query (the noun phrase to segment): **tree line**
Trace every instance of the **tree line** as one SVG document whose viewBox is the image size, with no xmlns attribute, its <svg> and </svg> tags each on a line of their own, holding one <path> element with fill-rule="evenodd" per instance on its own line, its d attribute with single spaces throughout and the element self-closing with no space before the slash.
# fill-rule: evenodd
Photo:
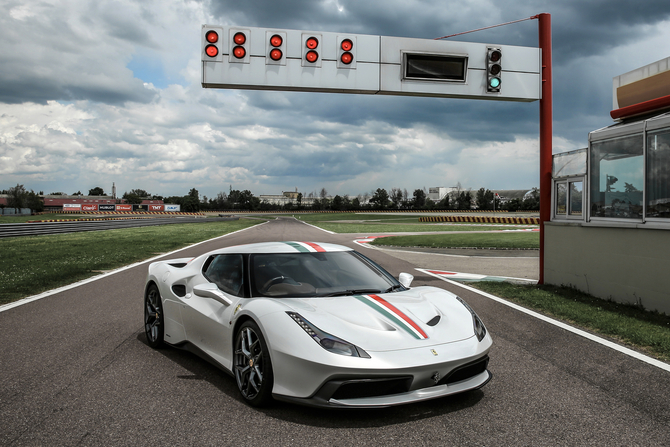
<svg viewBox="0 0 670 447">
<path fill-rule="evenodd" d="M 123 194 L 122 198 L 126 203 L 138 204 L 145 200 L 161 200 L 165 203 L 180 205 L 183 212 L 212 211 L 266 211 L 281 210 L 288 211 L 311 210 L 351 211 L 362 210 L 468 210 L 472 209 L 489 210 L 505 210 L 510 211 L 539 209 L 539 190 L 535 187 L 526 197 L 508 200 L 504 203 L 489 189 L 481 188 L 475 192 L 458 187 L 438 201 L 434 201 L 429 198 L 426 189 L 415 189 L 410 196 L 408 189 L 392 188 L 388 190 L 381 188 L 353 197 L 346 195 L 329 196 L 325 187 L 318 192 L 295 194 L 295 198 L 283 204 L 275 204 L 261 199 L 248 190 L 236 190 L 231 187 L 227 193 L 222 191 L 212 198 L 205 196 L 201 198 L 197 188 L 192 188 L 185 196 L 167 196 L 154 195 L 142 189 L 133 189 Z M 9 195 L 7 207 L 20 208 L 30 208 L 34 211 L 43 211 L 44 205 L 39 194 L 25 189 L 23 185 L 18 185 L 0 193 Z M 105 195 L 102 187 L 96 187 L 89 190 L 89 196 Z M 58 196 L 65 193 L 50 193 Z M 75 195 L 82 195 L 79 190 Z"/>
</svg>

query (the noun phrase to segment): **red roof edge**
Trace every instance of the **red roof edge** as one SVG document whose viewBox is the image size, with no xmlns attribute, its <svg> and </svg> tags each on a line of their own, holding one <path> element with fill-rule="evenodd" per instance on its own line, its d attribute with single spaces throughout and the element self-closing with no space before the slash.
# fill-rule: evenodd
<svg viewBox="0 0 670 447">
<path fill-rule="evenodd" d="M 662 97 L 617 109 L 611 111 L 610 114 L 613 119 L 619 119 L 654 111 L 658 109 L 669 108 L 670 106 L 670 95 Z"/>
</svg>

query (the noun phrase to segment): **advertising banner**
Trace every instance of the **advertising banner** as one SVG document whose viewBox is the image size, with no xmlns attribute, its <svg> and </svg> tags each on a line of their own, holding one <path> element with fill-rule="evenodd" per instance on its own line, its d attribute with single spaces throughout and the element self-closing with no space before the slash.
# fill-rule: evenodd
<svg viewBox="0 0 670 447">
<path fill-rule="evenodd" d="M 63 211 L 81 211 L 81 204 L 63 204 Z"/>
<path fill-rule="evenodd" d="M 160 204 L 162 205 L 149 205 L 149 210 L 154 212 L 159 211 L 163 211 L 164 209 L 164 205 Z"/>
<path fill-rule="evenodd" d="M 128 204 L 117 204 L 116 207 L 116 211 L 132 211 L 133 208 L 132 205 Z"/>
<path fill-rule="evenodd" d="M 98 205 L 96 204 L 82 204 L 81 209 L 84 211 L 98 211 Z"/>
<path fill-rule="evenodd" d="M 116 205 L 112 204 L 102 204 L 98 205 L 98 210 L 101 211 L 115 211 L 116 209 Z"/>
<path fill-rule="evenodd" d="M 169 204 L 165 204 L 164 207 L 165 207 L 164 209 L 165 211 L 178 212 L 180 211 L 180 205 Z"/>
<path fill-rule="evenodd" d="M 142 204 L 136 204 L 132 205 L 132 210 L 135 211 L 141 211 L 145 212 L 148 211 L 148 206 L 150 205 Z"/>
</svg>

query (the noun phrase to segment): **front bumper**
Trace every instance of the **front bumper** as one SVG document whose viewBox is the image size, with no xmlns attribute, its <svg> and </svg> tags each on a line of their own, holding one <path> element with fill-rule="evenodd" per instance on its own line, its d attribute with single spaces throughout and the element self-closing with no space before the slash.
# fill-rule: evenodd
<svg viewBox="0 0 670 447">
<path fill-rule="evenodd" d="M 443 397 L 481 388 L 491 380 L 492 375 L 488 370 L 488 354 L 471 362 L 462 365 L 454 369 L 445 377 L 441 379 L 437 373 L 430 378 L 432 383 L 429 384 L 416 375 L 375 377 L 352 377 L 328 380 L 313 396 L 306 398 L 301 398 L 275 394 L 276 399 L 314 407 L 343 408 L 381 408 L 414 403 Z M 422 387 L 416 388 L 418 382 Z"/>
</svg>

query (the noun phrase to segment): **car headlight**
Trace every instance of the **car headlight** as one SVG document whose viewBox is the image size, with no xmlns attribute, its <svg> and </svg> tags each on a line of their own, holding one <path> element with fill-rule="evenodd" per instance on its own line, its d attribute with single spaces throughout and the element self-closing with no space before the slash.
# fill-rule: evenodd
<svg viewBox="0 0 670 447">
<path fill-rule="evenodd" d="M 482 341 L 486 334 L 486 329 L 482 321 L 468 304 L 462 299 L 458 296 L 456 296 L 457 300 L 463 304 L 468 310 L 471 314 L 473 319 L 473 324 L 475 333 L 477 337 L 480 342 Z"/>
<path fill-rule="evenodd" d="M 311 337 L 322 347 L 328 351 L 336 354 L 355 357 L 368 358 L 372 358 L 369 354 L 361 348 L 337 337 L 321 330 L 297 313 L 288 311 L 286 313 Z"/>
</svg>

